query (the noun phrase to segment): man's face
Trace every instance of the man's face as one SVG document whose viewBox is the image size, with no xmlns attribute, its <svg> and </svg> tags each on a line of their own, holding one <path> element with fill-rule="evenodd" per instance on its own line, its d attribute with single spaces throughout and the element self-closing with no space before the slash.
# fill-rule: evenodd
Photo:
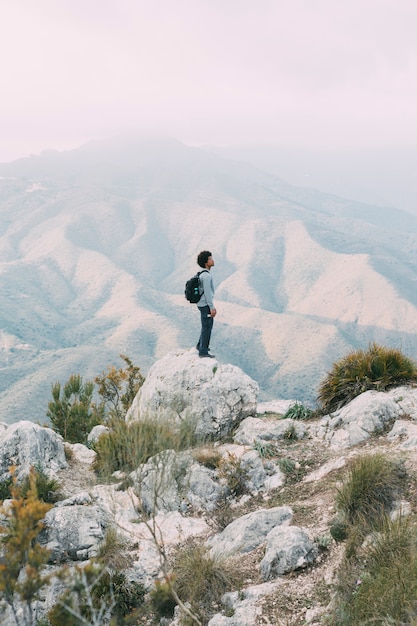
<svg viewBox="0 0 417 626">
<path fill-rule="evenodd" d="M 206 267 L 209 268 L 213 267 L 215 265 L 214 258 L 213 260 L 212 256 L 209 256 L 207 260 Z"/>
</svg>

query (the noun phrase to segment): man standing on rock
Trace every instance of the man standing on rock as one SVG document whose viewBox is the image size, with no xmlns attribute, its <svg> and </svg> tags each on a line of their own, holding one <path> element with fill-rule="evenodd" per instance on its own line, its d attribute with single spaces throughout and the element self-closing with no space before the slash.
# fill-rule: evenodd
<svg viewBox="0 0 417 626">
<path fill-rule="evenodd" d="M 211 268 L 215 264 L 210 251 L 205 250 L 200 252 L 197 258 L 198 265 L 203 268 L 200 274 L 200 291 L 201 297 L 197 304 L 200 311 L 201 319 L 201 332 L 199 340 L 196 347 L 201 358 L 215 358 L 214 354 L 209 354 L 209 346 L 214 319 L 216 312 L 213 301 L 214 293 L 214 286 L 212 277 L 210 273 Z"/>
</svg>

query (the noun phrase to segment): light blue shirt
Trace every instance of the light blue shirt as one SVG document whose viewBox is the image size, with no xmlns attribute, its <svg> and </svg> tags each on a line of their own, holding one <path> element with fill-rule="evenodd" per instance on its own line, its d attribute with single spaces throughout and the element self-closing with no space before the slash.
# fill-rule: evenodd
<svg viewBox="0 0 417 626">
<path fill-rule="evenodd" d="M 207 270 L 203 270 L 200 276 L 200 292 L 202 295 L 197 305 L 199 307 L 209 306 L 210 310 L 214 309 L 214 305 L 213 301 L 214 295 L 214 286 L 213 279 L 211 273 Z"/>
</svg>

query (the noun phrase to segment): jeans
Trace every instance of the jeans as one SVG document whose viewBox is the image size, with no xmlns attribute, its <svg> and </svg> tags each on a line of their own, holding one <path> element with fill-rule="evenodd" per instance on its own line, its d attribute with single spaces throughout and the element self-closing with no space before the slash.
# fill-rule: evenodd
<svg viewBox="0 0 417 626">
<path fill-rule="evenodd" d="M 199 340 L 197 344 L 197 348 L 200 355 L 204 354 L 208 354 L 209 347 L 210 341 L 214 318 L 210 314 L 210 310 L 209 306 L 198 307 L 201 315 L 201 332 Z"/>
</svg>

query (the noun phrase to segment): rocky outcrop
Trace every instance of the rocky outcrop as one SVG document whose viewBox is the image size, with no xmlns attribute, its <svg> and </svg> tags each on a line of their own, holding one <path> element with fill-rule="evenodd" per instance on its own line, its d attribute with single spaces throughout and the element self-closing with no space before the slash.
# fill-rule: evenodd
<svg viewBox="0 0 417 626">
<path fill-rule="evenodd" d="M 403 386 L 387 393 L 366 392 L 339 411 L 323 418 L 306 422 L 275 417 L 267 410 L 240 418 L 238 409 L 224 428 L 227 433 L 232 423 L 239 427 L 226 443 L 216 442 L 210 450 L 216 458 L 214 466 L 207 467 L 196 450 L 160 452 L 127 476 L 114 476 L 121 484 L 93 485 L 74 490 L 74 468 L 67 468 L 62 438 L 51 430 L 26 421 L 7 427 L 0 424 L 0 466 L 3 476 L 7 476 L 9 464 L 16 464 L 18 477 L 26 475 L 31 466 L 38 465 L 51 476 L 58 478 L 71 469 L 71 496 L 55 504 L 45 517 L 45 527 L 39 538 L 40 543 L 50 549 L 50 571 L 63 562 L 75 564 L 92 558 L 99 552 L 109 529 L 117 529 L 129 546 L 130 563 L 127 571 L 130 579 L 142 583 L 147 591 L 153 589 L 155 581 L 161 574 L 161 545 L 168 555 L 181 543 L 191 537 L 202 542 L 215 559 L 234 557 L 240 562 L 249 561 L 251 569 L 245 588 L 223 595 L 222 612 L 210 617 L 209 626 L 255 626 L 263 621 L 262 602 L 268 594 L 281 593 L 286 574 L 305 568 L 304 576 L 320 567 L 319 540 L 325 533 L 330 543 L 329 522 L 335 513 L 331 499 L 323 499 L 320 517 L 310 523 L 310 501 L 305 497 L 309 484 L 320 500 L 321 485 L 332 472 L 340 471 L 357 452 L 353 448 L 359 442 L 372 453 L 373 442 L 365 443 L 371 436 L 378 436 L 383 444 L 404 453 L 417 449 L 417 390 Z M 74 443 L 72 461 L 84 480 L 86 473 L 91 472 L 95 453 L 84 446 Z M 241 476 L 246 492 L 241 496 L 234 495 L 224 471 L 224 464 Z M 211 359 L 209 368 L 204 361 L 203 389 L 218 373 L 211 370 L 217 364 Z M 392 515 L 407 515 L 410 510 L 410 502 L 400 501 Z M 251 402 L 245 403 L 241 389 L 237 405 L 243 413 L 255 405 Z M 313 606 L 311 623 L 318 624 L 323 607 Z M 40 614 L 56 600 L 53 593 L 47 592 Z M 298 482 L 298 499 L 289 507 L 292 485 Z M 192 355 L 184 358 L 192 371 L 196 358 Z M 234 396 L 228 377 L 226 398 Z M 93 441 L 104 429 L 96 429 L 89 440 Z M 291 468 L 303 469 L 303 473 L 291 476 Z M 211 422 L 217 430 L 221 421 L 215 418 Z M 179 374 L 177 387 L 186 384 Z M 303 458 L 309 448 L 310 459 Z M 267 451 L 273 450 L 273 458 L 269 458 Z M 299 458 L 294 459 L 298 444 Z M 163 416 L 162 400 L 159 417 Z M 163 384 L 161 371 L 158 380 Z"/>
<path fill-rule="evenodd" d="M 0 481 L 6 480 L 10 475 L 10 468 L 14 466 L 18 481 L 28 475 L 32 467 L 38 467 L 50 477 L 55 477 L 58 470 L 67 467 L 62 437 L 51 429 L 39 426 L 29 421 L 20 421 L 1 430 L 0 435 Z"/>
<path fill-rule="evenodd" d="M 244 418 L 255 414 L 258 394 L 258 384 L 237 367 L 229 364 L 220 364 L 214 359 L 200 359 L 196 351 L 172 352 L 155 363 L 149 371 L 145 381 L 126 417 L 128 421 L 152 416 L 152 419 L 166 420 L 178 424 L 185 422 L 195 431 L 196 435 L 205 438 L 220 438 L 229 434 Z"/>
</svg>

